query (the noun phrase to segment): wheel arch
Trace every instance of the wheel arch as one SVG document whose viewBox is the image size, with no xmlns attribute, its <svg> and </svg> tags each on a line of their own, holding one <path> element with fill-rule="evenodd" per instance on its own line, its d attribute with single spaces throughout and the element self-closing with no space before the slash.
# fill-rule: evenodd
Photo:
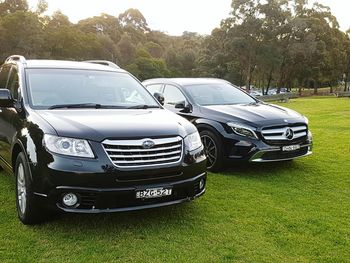
<svg viewBox="0 0 350 263">
<path fill-rule="evenodd" d="M 11 162 L 13 174 L 15 174 L 15 169 L 16 163 L 18 156 L 22 151 L 23 153 L 25 158 L 30 168 L 30 165 L 29 164 L 31 163 L 28 157 L 30 155 L 37 154 L 26 147 L 28 138 L 25 135 L 24 137 L 22 136 L 21 138 L 17 138 L 13 144 L 11 152 Z M 32 173 L 31 169 L 29 169 L 30 174 L 29 175 L 32 180 Z"/>
<path fill-rule="evenodd" d="M 226 132 L 223 126 L 218 122 L 210 120 L 204 119 L 197 119 L 194 123 L 197 128 L 199 132 L 206 130 L 208 130 L 214 132 L 222 138 L 224 133 Z"/>
</svg>

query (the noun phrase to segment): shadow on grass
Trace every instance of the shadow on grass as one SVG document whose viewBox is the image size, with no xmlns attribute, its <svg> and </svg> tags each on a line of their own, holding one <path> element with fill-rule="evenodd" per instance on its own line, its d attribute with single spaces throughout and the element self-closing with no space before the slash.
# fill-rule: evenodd
<svg viewBox="0 0 350 263">
<path fill-rule="evenodd" d="M 220 173 L 221 174 L 227 176 L 231 176 L 249 178 L 258 179 L 276 177 L 288 176 L 292 175 L 297 172 L 299 174 L 303 174 L 307 173 L 311 169 L 315 169 L 307 162 L 297 160 L 292 161 L 279 162 L 261 163 L 240 163 L 228 166 L 226 170 Z"/>
<path fill-rule="evenodd" d="M 49 236 L 54 235 L 64 237 L 74 235 L 76 239 L 84 238 L 85 234 L 89 238 L 95 238 L 101 235 L 100 238 L 111 236 L 111 234 L 121 236 L 133 234 L 137 235 L 156 234 L 161 232 L 176 231 L 180 229 L 192 228 L 193 226 L 198 224 L 200 213 L 195 203 L 185 203 L 173 206 L 129 212 L 100 214 L 59 214 L 46 223 L 41 225 L 33 226 L 33 229 Z"/>
<path fill-rule="evenodd" d="M 267 176 L 278 176 L 281 172 L 285 172 L 287 169 L 289 171 L 301 168 L 297 161 L 288 161 L 286 162 L 261 163 L 241 163 L 233 164 L 229 165 L 225 171 L 220 174 L 226 175 L 243 176 L 260 176 L 258 177 Z"/>
</svg>

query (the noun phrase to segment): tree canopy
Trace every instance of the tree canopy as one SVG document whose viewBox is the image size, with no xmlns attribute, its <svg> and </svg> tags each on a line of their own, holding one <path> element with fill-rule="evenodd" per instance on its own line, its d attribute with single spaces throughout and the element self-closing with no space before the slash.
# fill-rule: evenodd
<svg viewBox="0 0 350 263">
<path fill-rule="evenodd" d="M 129 9 L 117 16 L 103 14 L 82 20 L 75 24 L 70 22 L 67 16 L 58 10 L 50 16 L 44 15 L 48 7 L 47 2 L 40 0 L 35 10 L 29 10 L 27 0 L 0 0 L 0 52 L 1 60 L 12 54 L 22 54 L 29 58 L 68 59 L 76 60 L 97 59 L 111 60 L 130 71 L 141 79 L 156 77 L 215 77 L 227 79 L 237 85 L 249 88 L 253 85 L 262 88 L 265 93 L 272 87 L 277 88 L 309 87 L 315 90 L 323 86 L 335 86 L 341 83 L 347 83 L 350 76 L 350 32 L 341 32 L 336 18 L 332 14 L 329 7 L 316 3 L 310 6 L 306 0 L 233 0 L 230 15 L 222 20 L 221 25 L 213 30 L 211 34 L 203 36 L 193 32 L 184 32 L 182 36 L 171 36 L 162 32 L 150 29 L 146 19 L 138 9 Z"/>
</svg>

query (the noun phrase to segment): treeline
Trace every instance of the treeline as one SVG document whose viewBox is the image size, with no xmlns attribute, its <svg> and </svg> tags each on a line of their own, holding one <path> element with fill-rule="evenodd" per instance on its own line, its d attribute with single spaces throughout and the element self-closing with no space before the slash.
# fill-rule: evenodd
<svg viewBox="0 0 350 263">
<path fill-rule="evenodd" d="M 111 60 L 128 70 L 142 80 L 155 77 L 216 77 L 226 79 L 238 85 L 250 88 L 252 85 L 262 88 L 265 94 L 271 86 L 278 89 L 285 88 L 304 87 L 313 88 L 316 92 L 319 87 L 327 86 L 334 87 L 343 83 L 346 90 L 350 71 L 350 34 L 340 31 L 336 18 L 332 15 L 329 8 L 316 3 L 310 7 L 306 0 L 233 0 L 231 15 L 223 20 L 220 27 L 213 30 L 211 35 L 205 36 L 190 32 L 184 32 L 182 36 L 170 36 L 162 32 L 151 30 L 144 16 L 136 9 L 130 9 L 116 17 L 106 14 L 82 20 L 74 24 L 59 10 L 51 16 L 43 15 L 49 6 L 44 0 L 40 0 L 35 10 L 29 10 L 27 0 L 1 0 L 0 5 L 0 60 L 4 60 L 9 54 L 21 54 L 29 58 L 66 59 L 78 60 L 97 59 Z"/>
</svg>

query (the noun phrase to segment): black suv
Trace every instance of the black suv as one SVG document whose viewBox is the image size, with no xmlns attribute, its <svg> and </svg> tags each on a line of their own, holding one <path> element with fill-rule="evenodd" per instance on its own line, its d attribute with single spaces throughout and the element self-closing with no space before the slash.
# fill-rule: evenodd
<svg viewBox="0 0 350 263">
<path fill-rule="evenodd" d="M 296 112 L 286 108 L 261 102 L 225 80 L 196 78 L 185 78 L 183 79 L 157 79 L 147 80 L 143 83 L 151 93 L 163 94 L 166 108 L 186 118 L 196 125 L 200 133 L 208 159 L 208 169 L 216 171 L 223 168 L 224 163 L 236 161 L 265 162 L 290 160 L 312 154 L 312 135 L 308 128 L 308 119 Z"/>
<path fill-rule="evenodd" d="M 27 60 L 21 56 L 10 56 L 1 68 L 0 79 L 0 166 L 16 176 L 17 208 L 20 220 L 26 224 L 32 224 L 42 221 L 49 210 L 79 213 L 93 213 L 125 211 L 165 206 L 192 200 L 205 192 L 206 170 L 206 159 L 197 129 L 185 119 L 164 109 L 161 105 L 134 77 L 124 70 L 113 67 L 91 63 L 46 60 Z"/>
</svg>

